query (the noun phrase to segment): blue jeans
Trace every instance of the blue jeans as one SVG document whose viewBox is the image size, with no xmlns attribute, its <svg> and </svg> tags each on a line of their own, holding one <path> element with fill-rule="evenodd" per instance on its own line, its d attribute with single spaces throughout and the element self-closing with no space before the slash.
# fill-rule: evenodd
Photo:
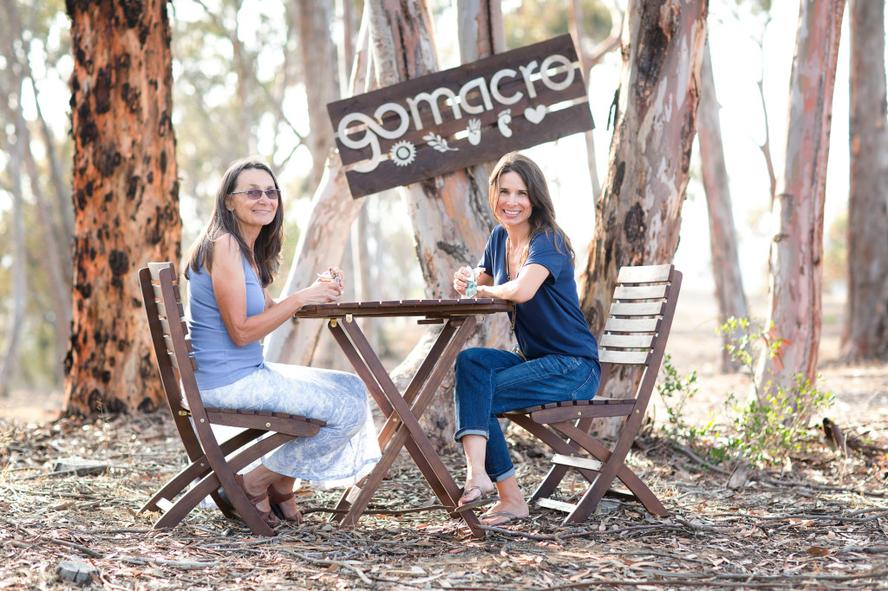
<svg viewBox="0 0 888 591">
<path fill-rule="evenodd" d="M 497 482 L 513 476 L 515 472 L 504 436 L 496 415 L 505 412 L 553 402 L 591 399 L 597 391 L 600 377 L 600 366 L 596 360 L 564 355 L 550 355 L 526 361 L 514 353 L 489 348 L 471 348 L 463 351 L 457 356 L 455 375 L 455 402 L 457 425 L 455 438 L 458 442 L 464 435 L 481 435 L 487 439 L 485 469 L 493 481 Z"/>
</svg>

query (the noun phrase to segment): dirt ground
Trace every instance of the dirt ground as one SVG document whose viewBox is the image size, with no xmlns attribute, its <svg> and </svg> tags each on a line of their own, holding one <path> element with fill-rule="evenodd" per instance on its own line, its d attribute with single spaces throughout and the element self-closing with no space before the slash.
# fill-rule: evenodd
<svg viewBox="0 0 888 591">
<path fill-rule="evenodd" d="M 656 425 L 630 453 L 630 463 L 673 513 L 667 518 L 653 518 L 633 503 L 607 502 L 593 518 L 578 526 L 562 526 L 558 513 L 536 508 L 530 518 L 475 541 L 440 509 L 418 472 L 402 457 L 375 498 L 374 514 L 365 516 L 356 529 L 344 530 L 331 526 L 323 509 L 335 504 L 336 493 L 306 490 L 298 497 L 308 516 L 304 526 L 283 528 L 275 539 L 255 539 L 241 523 L 226 519 L 213 509 L 198 509 L 173 531 L 152 531 L 153 516 L 137 513 L 142 502 L 181 465 L 183 453 L 165 415 L 112 418 L 82 425 L 66 421 L 47 422 L 61 399 L 20 392 L 2 408 L 0 423 L 0 588 L 62 589 L 73 585 L 58 579 L 57 568 L 68 559 L 95 567 L 91 586 L 112 589 L 267 589 L 283 587 L 314 589 L 667 589 L 678 588 L 797 589 L 888 589 L 888 365 L 844 365 L 837 363 L 840 305 L 826 302 L 820 385 L 836 393 L 838 402 L 827 414 L 848 433 L 868 442 L 869 448 L 851 451 L 847 458 L 818 441 L 812 428 L 809 449 L 793 459 L 790 471 L 753 470 L 747 483 L 736 490 L 726 486 L 730 473 L 658 434 L 665 414 L 657 401 L 651 411 Z M 683 294 L 668 348 L 679 371 L 699 373 L 700 393 L 687 409 L 691 422 L 702 423 L 721 409 L 728 392 L 743 393 L 749 385 L 746 376 L 718 374 L 719 342 L 712 299 L 702 294 Z M 521 480 L 529 488 L 546 473 L 546 458 L 534 443 L 513 429 L 509 432 Z M 52 471 L 57 460 L 81 458 L 101 465 L 88 475 Z M 573 478 L 560 491 L 566 501 L 582 490 L 581 481 Z M 462 462 L 452 448 L 444 460 L 458 475 Z M 407 507 L 426 510 L 393 515 Z"/>
</svg>

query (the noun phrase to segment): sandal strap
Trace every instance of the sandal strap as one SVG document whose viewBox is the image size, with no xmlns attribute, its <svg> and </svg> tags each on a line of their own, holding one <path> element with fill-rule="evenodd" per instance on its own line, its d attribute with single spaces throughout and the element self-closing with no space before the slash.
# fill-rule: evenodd
<svg viewBox="0 0 888 591">
<path fill-rule="evenodd" d="M 250 502 L 255 505 L 260 503 L 265 500 L 268 496 L 267 491 L 258 495 L 254 496 L 249 493 L 246 489 L 244 484 L 244 480 L 243 475 L 239 474 L 235 474 L 235 479 L 242 489 Z"/>
<path fill-rule="evenodd" d="M 257 505 L 268 498 L 268 491 L 255 496 L 253 496 L 245 489 L 243 475 L 239 474 L 235 474 L 235 479 L 244 492 L 248 499 L 254 506 L 261 519 L 268 525 L 273 528 L 280 525 L 280 520 L 270 511 L 263 511 L 259 509 Z"/>
<path fill-rule="evenodd" d="M 292 490 L 288 493 L 281 493 L 275 490 L 273 486 L 269 486 L 267 493 L 269 498 L 270 502 L 274 504 L 279 504 L 290 500 L 295 498 L 295 494 Z"/>
</svg>

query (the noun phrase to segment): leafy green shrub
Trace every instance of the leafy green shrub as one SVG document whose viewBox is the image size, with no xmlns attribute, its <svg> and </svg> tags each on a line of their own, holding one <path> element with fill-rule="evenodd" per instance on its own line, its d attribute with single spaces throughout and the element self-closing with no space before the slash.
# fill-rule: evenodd
<svg viewBox="0 0 888 591">
<path fill-rule="evenodd" d="M 692 444 L 697 438 L 707 434 L 712 427 L 712 422 L 702 429 L 688 424 L 684 418 L 684 410 L 687 403 L 699 392 L 697 371 L 693 370 L 683 378 L 672 362 L 671 355 L 665 354 L 662 367 L 663 377 L 657 388 L 667 412 L 665 432 L 668 436 L 677 440 Z"/>
<path fill-rule="evenodd" d="M 753 399 L 742 403 L 732 392 L 725 404 L 725 416 L 728 424 L 716 425 L 713 419 L 702 429 L 688 425 L 683 416 L 685 404 L 698 392 L 697 375 L 694 370 L 683 379 L 667 354 L 664 359 L 662 380 L 659 390 L 667 412 L 666 435 L 680 442 L 705 446 L 710 459 L 717 462 L 728 460 L 748 462 L 757 465 L 780 465 L 785 463 L 791 454 L 799 452 L 810 438 L 808 424 L 810 417 L 829 408 L 835 402 L 832 392 L 818 389 L 801 373 L 794 375 L 794 385 L 788 388 L 776 385 L 769 381 L 759 388 L 754 381 L 754 360 L 763 351 L 773 358 L 779 353 L 784 341 L 746 318 L 732 318 L 719 327 L 719 332 L 730 337 L 726 347 L 732 358 L 742 365 L 749 376 L 756 395 Z"/>
</svg>

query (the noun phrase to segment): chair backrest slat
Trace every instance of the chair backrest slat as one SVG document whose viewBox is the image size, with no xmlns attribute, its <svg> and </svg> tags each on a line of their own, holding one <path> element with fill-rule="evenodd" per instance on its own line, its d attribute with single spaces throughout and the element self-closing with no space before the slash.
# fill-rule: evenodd
<svg viewBox="0 0 888 591">
<path fill-rule="evenodd" d="M 607 348 L 621 348 L 644 349 L 649 349 L 653 340 L 655 335 L 651 333 L 621 334 L 605 333 L 602 337 L 599 343 L 600 347 Z"/>
<path fill-rule="evenodd" d="M 634 364 L 645 364 L 649 355 L 649 351 L 630 351 L 614 349 L 602 349 L 599 353 L 599 358 L 600 362 L 607 363 Z"/>
<path fill-rule="evenodd" d="M 625 266 L 620 269 L 617 280 L 618 283 L 655 283 L 668 281 L 673 270 L 672 265 L 668 264 L 662 265 L 634 266 Z"/>
<path fill-rule="evenodd" d="M 622 302 L 616 301 L 611 304 L 610 313 L 611 316 L 656 316 L 662 314 L 663 301 Z"/>
<path fill-rule="evenodd" d="M 665 296 L 667 284 L 635 285 L 626 285 L 618 284 L 615 290 L 613 300 L 642 300 L 662 298 Z"/>
<path fill-rule="evenodd" d="M 166 354 L 169 358 L 173 366 L 178 370 L 180 369 L 178 363 L 175 353 L 175 345 L 172 339 L 169 334 L 164 334 L 163 338 L 166 348 Z"/>
<path fill-rule="evenodd" d="M 610 332 L 643 333 L 653 333 L 656 329 L 658 321 L 657 317 L 647 318 L 616 318 L 610 317 L 607 321 L 604 329 L 605 333 Z"/>
<path fill-rule="evenodd" d="M 161 317 L 160 320 L 164 333 L 165 334 L 171 334 L 171 329 L 169 321 L 166 317 Z M 187 335 L 188 331 L 187 323 L 185 322 L 184 318 L 180 317 L 179 320 L 180 329 Z M 186 345 L 188 345 L 188 351 L 191 351 L 190 343 L 186 340 Z"/>
</svg>

